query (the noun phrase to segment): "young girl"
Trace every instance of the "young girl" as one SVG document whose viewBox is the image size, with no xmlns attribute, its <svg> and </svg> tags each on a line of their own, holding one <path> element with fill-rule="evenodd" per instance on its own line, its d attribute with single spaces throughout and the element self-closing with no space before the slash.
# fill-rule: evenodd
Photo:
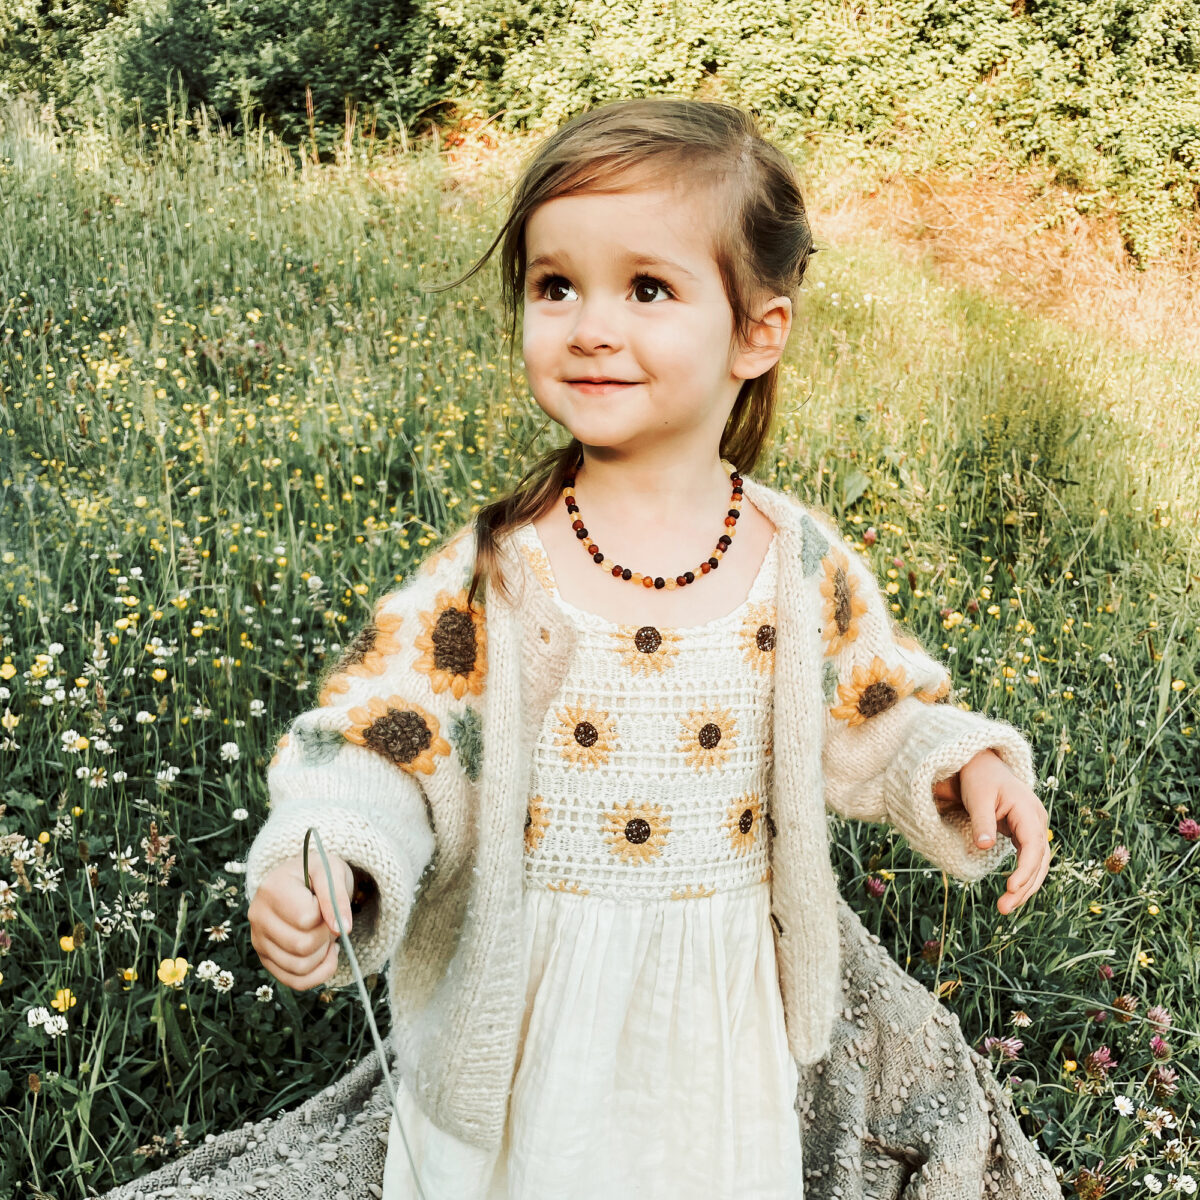
<svg viewBox="0 0 1200 1200">
<path fill-rule="evenodd" d="M 269 971 L 292 988 L 352 982 L 335 940 L 339 908 L 364 973 L 389 968 L 397 1097 L 383 1167 L 345 1117 L 304 1169 L 312 1192 L 357 1186 L 392 1200 L 439 1200 L 912 1196 L 1059 1195 L 1053 1170 L 1024 1137 L 988 1066 L 966 1043 L 952 1013 L 898 967 L 835 892 L 824 811 L 895 824 L 918 852 L 964 881 L 982 878 L 1017 845 L 1018 859 L 997 909 L 1008 916 L 1038 889 L 1048 868 L 1047 814 L 1035 795 L 1029 746 L 1011 726 L 948 705 L 949 675 L 895 624 L 868 567 L 826 517 L 748 476 L 770 434 L 781 359 L 812 243 L 793 167 L 738 108 L 665 98 L 607 104 L 573 119 L 543 142 L 519 178 L 505 225 L 473 273 L 500 243 L 508 315 L 523 315 L 523 361 L 534 400 L 570 437 L 376 606 L 372 620 L 324 680 L 319 706 L 294 720 L 267 772 L 273 810 L 250 851 L 247 879 L 253 942 Z M 309 895 L 298 850 L 306 828 L 317 827 L 335 870 L 332 896 L 314 849 Z M 253 1169 L 260 1196 L 308 1195 L 261 1159 Z M 203 1194 L 222 1195 L 250 1177 L 225 1155 Z"/>
</svg>

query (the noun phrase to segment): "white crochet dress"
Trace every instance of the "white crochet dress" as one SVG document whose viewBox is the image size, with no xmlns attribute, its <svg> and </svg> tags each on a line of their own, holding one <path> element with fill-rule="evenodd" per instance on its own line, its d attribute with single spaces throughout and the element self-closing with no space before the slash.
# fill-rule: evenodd
<svg viewBox="0 0 1200 1200">
<path fill-rule="evenodd" d="M 572 671 L 547 710 L 534 752 L 525 835 L 524 945 L 528 974 L 527 999 L 504 1141 L 499 1152 L 472 1147 L 431 1124 L 400 1083 L 398 1093 L 403 1122 L 427 1200 L 551 1200 L 800 1198 L 803 1190 L 796 1068 L 788 1049 L 771 930 L 768 838 L 775 627 L 776 538 L 746 597 L 736 610 L 699 627 L 621 626 L 562 600 L 537 531 L 529 523 L 516 532 L 518 543 L 536 575 L 579 629 Z M 383 1190 L 385 1200 L 409 1200 L 419 1193 L 393 1116 Z"/>
</svg>

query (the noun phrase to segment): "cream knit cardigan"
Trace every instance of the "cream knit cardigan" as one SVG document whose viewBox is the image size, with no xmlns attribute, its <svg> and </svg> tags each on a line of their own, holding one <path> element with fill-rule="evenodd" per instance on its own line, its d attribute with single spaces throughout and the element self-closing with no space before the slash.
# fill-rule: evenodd
<svg viewBox="0 0 1200 1200">
<path fill-rule="evenodd" d="M 305 830 L 315 825 L 326 848 L 373 875 L 379 894 L 355 919 L 350 939 L 364 974 L 390 967 L 388 978 L 396 1067 L 422 1108 L 438 1126 L 475 1145 L 496 1149 L 502 1141 L 524 1001 L 519 959 L 524 831 L 532 747 L 544 713 L 570 664 L 575 633 L 508 538 L 500 549 L 517 601 L 507 605 L 497 591 L 471 615 L 465 602 L 475 549 L 469 524 L 375 607 L 372 619 L 328 677 L 317 706 L 294 719 L 267 772 L 270 811 L 248 854 L 245 890 L 250 901 L 267 871 L 300 851 Z M 827 841 L 826 806 L 849 818 L 891 823 L 929 861 L 967 883 L 992 872 L 1014 849 L 1003 834 L 989 851 L 975 849 L 966 812 L 939 815 L 931 787 L 990 746 L 1030 788 L 1036 785 L 1028 743 L 1012 726 L 941 702 L 950 682 L 945 669 L 899 632 L 866 559 L 846 545 L 827 516 L 746 475 L 743 494 L 776 525 L 778 540 L 772 813 L 772 917 L 789 1046 L 798 1065 L 814 1064 L 827 1050 L 839 1000 L 838 896 Z M 352 983 L 347 962 L 341 962 L 330 986 Z"/>
</svg>

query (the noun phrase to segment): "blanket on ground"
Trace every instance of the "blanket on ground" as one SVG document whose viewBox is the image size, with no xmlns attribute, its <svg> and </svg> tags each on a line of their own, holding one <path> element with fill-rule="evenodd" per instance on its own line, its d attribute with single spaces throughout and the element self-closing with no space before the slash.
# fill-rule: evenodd
<svg viewBox="0 0 1200 1200">
<path fill-rule="evenodd" d="M 1021 1129 L 1010 1100 L 985 1059 L 965 1041 L 957 1016 L 902 968 L 839 895 L 837 906 L 841 955 L 841 1002 L 828 1055 L 799 1071 L 797 1110 L 803 1136 L 804 1200 L 1047 1200 L 1064 1194 L 1055 1171 Z M 105 1200 L 160 1200 L 188 1197 L 222 1200 L 255 1196 L 268 1200 L 354 1200 L 381 1196 L 391 1108 L 378 1054 L 373 1050 L 335 1084 L 279 1116 L 214 1135 L 183 1157 L 104 1194 Z"/>
</svg>

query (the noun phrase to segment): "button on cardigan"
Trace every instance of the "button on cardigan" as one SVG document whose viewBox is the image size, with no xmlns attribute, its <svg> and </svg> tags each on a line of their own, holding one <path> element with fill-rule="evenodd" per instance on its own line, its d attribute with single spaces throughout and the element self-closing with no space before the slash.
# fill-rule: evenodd
<svg viewBox="0 0 1200 1200">
<path fill-rule="evenodd" d="M 305 830 L 315 825 L 326 848 L 374 877 L 378 890 L 355 919 L 350 937 L 363 972 L 388 972 L 396 1069 L 432 1121 L 467 1142 L 493 1149 L 502 1141 L 524 1000 L 518 952 L 527 789 L 535 734 L 570 662 L 576 634 L 508 538 L 498 547 L 515 602 L 496 594 L 466 605 L 475 544 L 468 524 L 374 607 L 372 618 L 325 677 L 318 706 L 294 718 L 267 770 L 270 812 L 247 856 L 246 893 L 251 900 L 266 872 L 300 851 Z M 1028 743 L 1012 726 L 947 704 L 949 673 L 896 626 L 867 561 L 843 541 L 829 517 L 746 475 L 743 494 L 777 526 L 778 560 L 772 792 L 771 911 L 789 1049 L 798 1065 L 814 1064 L 829 1047 L 839 993 L 838 897 L 829 852 L 826 811 L 896 826 L 917 852 L 961 881 L 976 881 L 999 866 L 1014 848 L 1002 834 L 987 851 L 974 848 L 966 811 L 939 814 L 931 786 L 989 747 L 1030 787 L 1036 786 Z M 351 984 L 348 963 L 341 961 L 330 985 Z M 737 562 L 736 545 L 722 565 Z"/>
</svg>

